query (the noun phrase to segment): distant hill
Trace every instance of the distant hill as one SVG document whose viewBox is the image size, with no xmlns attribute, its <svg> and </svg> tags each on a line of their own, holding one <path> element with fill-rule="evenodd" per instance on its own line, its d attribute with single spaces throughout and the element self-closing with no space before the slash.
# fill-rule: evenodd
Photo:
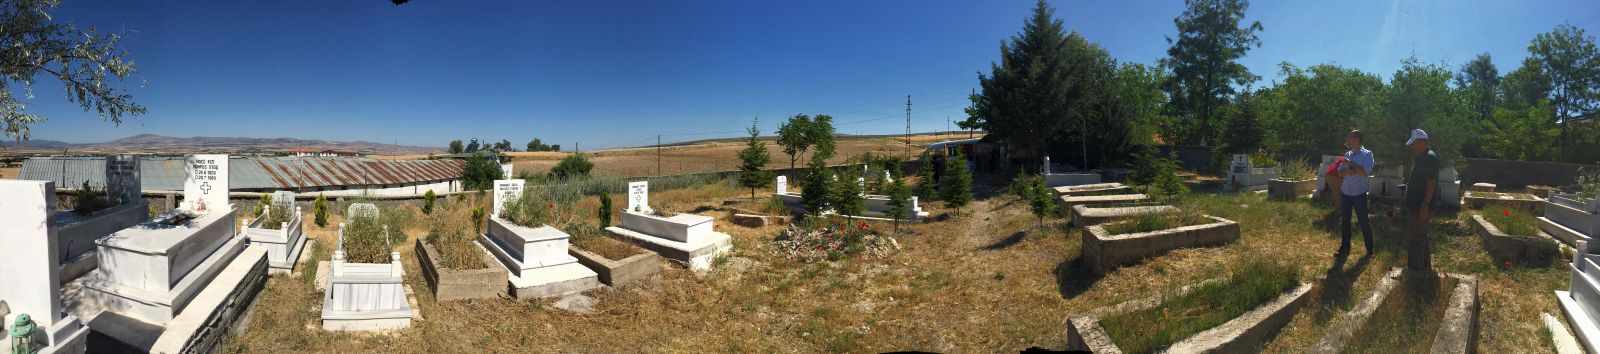
<svg viewBox="0 0 1600 354">
<path fill-rule="evenodd" d="M 6 154 L 51 153 L 66 149 L 88 153 L 186 154 L 191 153 L 269 154 L 277 152 L 285 152 L 297 148 L 307 148 L 321 150 L 329 149 L 356 152 L 364 154 L 407 155 L 442 153 L 441 148 L 397 145 L 358 141 L 351 142 L 341 141 L 309 140 L 289 138 L 198 137 L 174 137 L 152 134 L 141 134 L 102 143 L 74 144 L 51 140 L 31 140 L 22 142 L 8 141 L 1 145 L 7 149 Z"/>
</svg>

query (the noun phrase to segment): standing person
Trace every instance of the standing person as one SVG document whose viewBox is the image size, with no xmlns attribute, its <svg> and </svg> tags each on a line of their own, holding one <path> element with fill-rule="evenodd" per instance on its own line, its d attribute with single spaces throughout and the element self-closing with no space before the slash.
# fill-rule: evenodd
<svg viewBox="0 0 1600 354">
<path fill-rule="evenodd" d="M 1358 130 L 1352 130 L 1347 135 L 1347 146 L 1351 149 L 1343 154 L 1343 161 L 1337 164 L 1338 174 L 1341 178 L 1338 208 L 1340 212 L 1341 245 L 1335 256 L 1347 254 L 1350 250 L 1352 233 L 1351 226 L 1352 213 L 1355 214 L 1363 234 L 1366 254 L 1371 255 L 1374 251 L 1374 242 L 1369 222 L 1367 197 L 1369 172 L 1374 168 L 1375 161 L 1373 152 L 1363 147 L 1363 134 Z"/>
<path fill-rule="evenodd" d="M 1404 206 L 1407 236 L 1407 268 L 1420 271 L 1431 271 L 1431 241 L 1428 234 L 1431 228 L 1431 209 L 1436 193 L 1440 162 L 1435 152 L 1430 149 L 1431 145 L 1427 133 L 1420 129 L 1415 129 L 1406 143 L 1413 153 L 1412 168 L 1406 180 Z"/>
</svg>

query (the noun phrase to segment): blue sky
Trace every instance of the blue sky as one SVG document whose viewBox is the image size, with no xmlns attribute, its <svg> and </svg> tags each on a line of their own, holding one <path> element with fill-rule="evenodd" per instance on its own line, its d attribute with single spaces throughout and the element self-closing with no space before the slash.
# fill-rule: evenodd
<svg viewBox="0 0 1600 354">
<path fill-rule="evenodd" d="M 380 0 L 312 1 L 65 1 L 55 17 L 106 31 L 130 31 L 125 44 L 141 71 L 129 90 L 150 112 L 116 127 L 66 102 L 59 86 L 46 80 L 36 87 L 30 109 L 50 119 L 34 127 L 34 138 L 80 143 L 105 141 L 142 133 L 176 136 L 286 137 L 442 146 L 453 138 L 509 139 L 518 147 L 535 137 L 570 149 L 575 142 L 585 149 L 653 144 L 658 133 L 667 141 L 735 136 L 757 116 L 766 134 L 783 118 L 798 113 L 834 115 L 841 133 L 891 134 L 904 132 L 905 95 L 913 96 L 913 131 L 944 130 L 947 116 L 958 121 L 977 77 L 998 55 L 998 43 L 1019 31 L 1034 2 L 1026 0 L 982 1 L 463 1 L 417 0 L 399 7 Z M 1265 80 L 1275 79 L 1279 61 L 1305 66 L 1332 62 L 1388 77 L 1407 56 L 1456 68 L 1479 53 L 1489 52 L 1503 74 L 1519 65 L 1531 37 L 1566 21 L 1600 34 L 1600 4 L 1591 0 L 1517 1 L 1256 1 L 1246 16 L 1263 23 L 1262 46 L 1242 61 Z M 1182 1 L 1056 1 L 1057 16 L 1124 62 L 1152 63 L 1164 56 Z"/>
</svg>

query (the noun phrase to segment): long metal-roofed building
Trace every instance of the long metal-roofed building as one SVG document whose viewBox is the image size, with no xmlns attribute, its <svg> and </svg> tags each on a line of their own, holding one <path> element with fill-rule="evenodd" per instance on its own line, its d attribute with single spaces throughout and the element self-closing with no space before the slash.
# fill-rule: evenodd
<svg viewBox="0 0 1600 354">
<path fill-rule="evenodd" d="M 368 158 L 334 157 L 248 157 L 234 156 L 229 160 L 229 182 L 231 192 L 268 192 L 284 190 L 298 193 L 351 190 L 357 191 L 412 189 L 423 186 L 442 188 L 436 192 L 453 191 L 458 188 L 464 161 L 451 159 L 429 160 L 379 160 Z M 34 157 L 23 162 L 19 179 L 53 181 L 61 188 L 72 189 L 79 188 L 86 180 L 91 188 L 104 188 L 105 159 L 101 157 Z M 169 192 L 182 190 L 185 171 L 183 157 L 140 157 L 141 191 L 148 192 Z"/>
</svg>

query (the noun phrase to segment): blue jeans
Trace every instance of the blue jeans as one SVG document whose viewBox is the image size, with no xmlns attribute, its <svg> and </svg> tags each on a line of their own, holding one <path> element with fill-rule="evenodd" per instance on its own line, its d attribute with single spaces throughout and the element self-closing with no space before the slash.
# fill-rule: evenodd
<svg viewBox="0 0 1600 354">
<path fill-rule="evenodd" d="M 1369 251 L 1373 250 L 1374 242 L 1368 214 L 1367 195 L 1364 193 L 1356 196 L 1341 195 L 1340 212 L 1341 245 L 1340 250 L 1349 250 L 1351 243 L 1351 220 L 1352 210 L 1356 216 L 1363 233 L 1365 244 Z"/>
</svg>

